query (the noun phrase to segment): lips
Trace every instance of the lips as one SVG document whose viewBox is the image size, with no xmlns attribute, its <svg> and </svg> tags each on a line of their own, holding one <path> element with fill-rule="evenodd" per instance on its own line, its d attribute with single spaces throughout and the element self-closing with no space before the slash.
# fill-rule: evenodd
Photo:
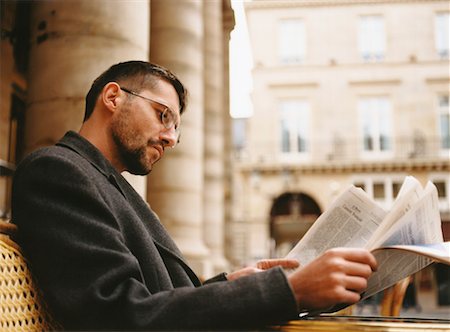
<svg viewBox="0 0 450 332">
<path fill-rule="evenodd" d="M 153 149 L 154 147 L 159 153 L 161 158 L 164 154 L 164 148 L 160 145 L 155 145 L 157 144 L 153 145 Z"/>
</svg>

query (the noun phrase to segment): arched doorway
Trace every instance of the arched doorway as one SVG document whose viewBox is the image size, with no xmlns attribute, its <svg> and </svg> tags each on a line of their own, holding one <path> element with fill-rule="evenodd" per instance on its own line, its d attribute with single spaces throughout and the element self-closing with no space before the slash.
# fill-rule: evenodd
<svg viewBox="0 0 450 332">
<path fill-rule="evenodd" d="M 303 193 L 290 192 L 284 193 L 275 199 L 272 206 L 270 214 L 270 234 L 272 241 L 271 257 L 284 257 L 306 232 L 311 226 L 321 213 L 321 209 L 312 197 Z"/>
</svg>

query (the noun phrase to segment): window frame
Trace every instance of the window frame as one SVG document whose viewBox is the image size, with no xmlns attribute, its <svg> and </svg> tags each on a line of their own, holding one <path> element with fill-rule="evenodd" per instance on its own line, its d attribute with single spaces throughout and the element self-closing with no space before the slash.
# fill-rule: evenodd
<svg viewBox="0 0 450 332">
<path fill-rule="evenodd" d="M 392 119 L 393 113 L 392 108 L 392 104 L 389 97 L 384 95 L 379 95 L 377 96 L 359 96 L 357 103 L 357 112 L 359 120 L 359 126 L 360 138 L 359 140 L 361 156 L 365 158 L 392 157 L 394 152 L 393 122 Z M 366 125 L 369 124 L 369 137 L 373 145 L 371 149 L 366 149 Z M 386 135 L 387 148 L 383 148 L 382 138 Z M 380 113 L 385 113 L 384 115 Z M 366 117 L 367 114 L 369 118 Z"/>
<path fill-rule="evenodd" d="M 404 174 L 388 174 L 384 175 L 374 174 L 357 174 L 352 177 L 351 183 L 356 186 L 360 185 L 364 185 L 363 190 L 376 202 L 383 208 L 387 210 L 391 208 L 395 200 L 396 196 L 394 193 L 394 184 L 401 186 L 403 182 L 406 175 Z M 380 198 L 375 198 L 374 191 L 374 186 L 382 183 L 384 191 L 384 196 L 381 200 Z"/>
<path fill-rule="evenodd" d="M 440 59 L 450 59 L 449 42 L 450 16 L 450 12 L 436 12 L 434 21 L 435 29 L 434 35 L 435 39 L 435 47 L 437 54 Z"/>
<path fill-rule="evenodd" d="M 387 47 L 386 42 L 386 34 L 385 21 L 383 15 L 379 14 L 367 14 L 359 16 L 358 29 L 357 28 L 358 40 L 358 50 L 361 58 L 366 62 L 380 62 L 385 60 Z"/>
<path fill-rule="evenodd" d="M 444 157 L 448 157 L 450 152 L 450 95 L 446 94 L 441 94 L 437 96 L 437 122 L 438 136 L 439 144 L 438 142 L 439 149 L 439 153 Z M 446 105 L 441 105 L 441 101 L 442 97 L 446 99 Z M 446 126 L 447 133 L 443 133 L 443 126 Z M 446 120 L 443 121 L 443 117 L 446 117 Z"/>
<path fill-rule="evenodd" d="M 303 64 L 306 57 L 306 37 L 306 27 L 303 19 L 299 18 L 283 18 L 278 21 L 277 32 L 278 44 L 277 42 L 278 60 L 280 64 L 287 65 Z M 293 42 L 298 40 L 298 44 Z"/>
<path fill-rule="evenodd" d="M 308 100 L 302 99 L 283 99 L 278 102 L 279 123 L 279 142 L 278 151 L 283 159 L 300 158 L 309 158 L 311 151 L 311 106 Z M 286 128 L 289 143 L 287 151 L 284 147 L 283 136 L 286 134 L 283 128 Z M 299 138 L 303 138 L 305 144 L 304 148 L 300 149 L 299 144 Z M 283 126 L 287 123 L 287 128 Z"/>
</svg>

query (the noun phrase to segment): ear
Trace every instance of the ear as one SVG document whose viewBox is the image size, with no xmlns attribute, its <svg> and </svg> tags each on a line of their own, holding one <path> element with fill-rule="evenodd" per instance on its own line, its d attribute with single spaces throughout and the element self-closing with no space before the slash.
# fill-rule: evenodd
<svg viewBox="0 0 450 332">
<path fill-rule="evenodd" d="M 123 97 L 122 96 L 120 86 L 115 82 L 108 82 L 104 87 L 101 94 L 101 98 L 102 102 L 107 109 L 112 112 L 116 110 L 118 105 Z"/>
</svg>

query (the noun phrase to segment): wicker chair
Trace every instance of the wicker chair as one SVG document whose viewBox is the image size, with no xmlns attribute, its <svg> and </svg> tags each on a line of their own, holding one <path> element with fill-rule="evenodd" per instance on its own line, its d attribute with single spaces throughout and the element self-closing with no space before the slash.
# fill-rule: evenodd
<svg viewBox="0 0 450 332">
<path fill-rule="evenodd" d="M 46 331 L 60 329 L 54 321 L 48 311 L 39 290 L 37 289 L 26 261 L 22 254 L 19 245 L 12 240 L 11 236 L 15 233 L 17 229 L 15 225 L 0 220 L 0 331 Z"/>
<path fill-rule="evenodd" d="M 412 277 L 410 276 L 401 280 L 394 285 L 386 289 L 383 294 L 383 297 L 380 304 L 380 312 L 381 316 L 393 316 L 395 317 L 400 315 L 404 298 L 406 293 L 406 290 L 409 284 Z"/>
</svg>

